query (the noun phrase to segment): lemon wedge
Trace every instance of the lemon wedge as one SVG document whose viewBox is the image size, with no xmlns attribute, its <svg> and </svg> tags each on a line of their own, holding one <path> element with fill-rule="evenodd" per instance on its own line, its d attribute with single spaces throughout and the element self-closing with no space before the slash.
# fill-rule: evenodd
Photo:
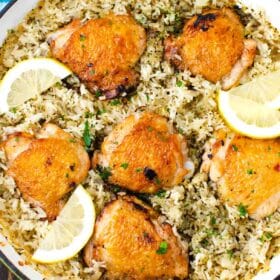
<svg viewBox="0 0 280 280">
<path fill-rule="evenodd" d="M 39 247 L 32 256 L 32 260 L 41 263 L 55 263 L 69 259 L 76 255 L 86 244 L 92 235 L 95 221 L 95 209 L 91 197 L 82 186 L 78 186 L 62 210 L 57 218 L 53 223 L 45 238 L 40 242 Z"/>
<path fill-rule="evenodd" d="M 13 108 L 22 104 L 26 101 L 35 97 L 45 91 L 58 82 L 68 76 L 72 73 L 67 67 L 56 60 L 49 58 L 35 58 L 23 61 L 17 64 L 7 72 L 0 84 L 0 113 L 3 113 L 7 111 L 11 108 Z"/>
<path fill-rule="evenodd" d="M 253 138 L 262 139 L 266 139 L 278 137 L 280 136 L 280 112 L 278 108 L 280 108 L 280 86 L 279 82 L 280 76 L 280 71 L 276 71 L 265 76 L 260 77 L 248 83 L 232 89 L 232 90 L 226 92 L 220 91 L 218 95 L 218 104 L 219 112 L 230 127 L 235 131 L 239 133 Z"/>
<path fill-rule="evenodd" d="M 244 98 L 249 99 L 256 102 L 267 106 L 271 108 L 278 109 L 280 108 L 280 70 L 273 72 L 266 75 L 258 77 L 250 82 L 234 88 L 229 91 L 228 92 L 232 95 L 240 96 Z"/>
</svg>

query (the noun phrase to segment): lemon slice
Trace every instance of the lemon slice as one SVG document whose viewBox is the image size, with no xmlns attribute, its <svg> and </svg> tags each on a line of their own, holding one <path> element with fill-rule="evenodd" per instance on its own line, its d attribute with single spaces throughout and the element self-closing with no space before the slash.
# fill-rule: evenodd
<svg viewBox="0 0 280 280">
<path fill-rule="evenodd" d="M 32 256 L 32 260 L 41 263 L 53 263 L 69 259 L 76 255 L 86 244 L 92 235 L 95 221 L 95 209 L 91 197 L 83 187 L 79 186 L 75 190 L 57 218 L 53 223 L 45 238 L 41 242 L 38 248 Z"/>
<path fill-rule="evenodd" d="M 256 102 L 257 101 L 238 95 L 234 95 L 230 92 L 220 91 L 218 95 L 218 104 L 219 110 L 222 116 L 230 127 L 235 131 L 241 134 L 251 137 L 251 138 L 264 139 L 274 138 L 280 136 L 280 111 L 272 108 L 268 106 L 269 103 L 264 104 Z"/>
<path fill-rule="evenodd" d="M 23 61 L 17 64 L 7 72 L 2 81 L 0 85 L 0 113 L 3 113 L 7 111 L 11 108 L 18 106 L 22 104 L 26 101 L 35 97 L 48 89 L 62 79 L 63 79 L 72 73 L 68 68 L 59 62 L 53 59 L 47 58 L 35 58 Z"/>
<path fill-rule="evenodd" d="M 280 70 L 273 72 L 257 78 L 243 85 L 234 88 L 228 91 L 231 95 L 234 95 L 249 99 L 256 102 L 267 106 L 271 108 L 280 109 Z"/>
</svg>

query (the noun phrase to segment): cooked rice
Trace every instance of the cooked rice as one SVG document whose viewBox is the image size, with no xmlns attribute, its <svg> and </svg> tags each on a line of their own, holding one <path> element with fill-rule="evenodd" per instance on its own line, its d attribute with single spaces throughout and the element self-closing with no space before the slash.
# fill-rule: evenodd
<svg viewBox="0 0 280 280">
<path fill-rule="evenodd" d="M 92 135 L 97 139 L 101 139 L 111 131 L 113 127 L 131 113 L 144 109 L 154 111 L 167 117 L 188 140 L 190 156 L 194 160 L 197 170 L 194 177 L 167 191 L 166 197 L 151 196 L 152 205 L 161 211 L 188 245 L 190 260 L 190 279 L 251 279 L 261 269 L 268 269 L 271 257 L 280 252 L 280 210 L 260 221 L 240 217 L 236 208 L 224 206 L 218 198 L 215 184 L 211 183 L 204 174 L 198 173 L 204 144 L 217 129 L 225 126 L 218 113 L 214 94 L 220 87 L 219 83 L 214 85 L 200 77 L 192 77 L 188 71 L 176 72 L 163 58 L 163 39 L 169 33 L 178 32 L 182 26 L 183 20 L 202 10 L 201 6 L 232 6 L 237 3 L 230 1 L 153 0 L 138 1 L 106 0 L 47 0 L 42 2 L 25 18 L 17 29 L 11 30 L 0 52 L 0 78 L 11 67 L 23 59 L 50 55 L 46 39 L 48 33 L 57 29 L 77 17 L 85 19 L 98 17 L 112 10 L 116 13 L 125 13 L 129 10 L 138 21 L 148 29 L 148 47 L 139 64 L 141 79 L 135 96 L 120 100 L 120 105 L 115 102 L 97 100 L 74 76 L 65 82 L 56 85 L 36 99 L 0 117 L 0 135 L 3 140 L 7 134 L 17 131 L 33 132 L 39 129 L 43 121 L 55 123 L 77 137 L 82 136 L 85 121 L 89 120 Z M 6 167 L 4 153 L 0 151 L 0 221 L 4 232 L 18 252 L 30 263 L 30 257 L 48 228 L 48 222 L 44 221 L 45 213 L 39 208 L 35 208 L 23 200 L 13 180 L 5 174 Z M 246 82 L 254 77 L 280 68 L 279 59 L 280 33 L 267 22 L 262 13 L 243 8 L 237 12 L 241 14 L 247 37 L 257 40 L 259 52 L 256 57 L 254 65 L 242 82 Z M 92 268 L 84 268 L 80 255 L 70 260 L 52 265 L 32 265 L 46 276 L 46 279 L 99 279 L 104 265 L 96 262 Z M 92 196 L 98 211 L 115 195 L 104 188 L 103 183 L 96 172 L 90 169 L 87 181 L 83 184 Z M 260 241 L 261 236 L 269 231 L 273 238 L 264 242 Z M 175 84 L 179 81 L 183 81 L 185 86 L 179 87 Z"/>
</svg>

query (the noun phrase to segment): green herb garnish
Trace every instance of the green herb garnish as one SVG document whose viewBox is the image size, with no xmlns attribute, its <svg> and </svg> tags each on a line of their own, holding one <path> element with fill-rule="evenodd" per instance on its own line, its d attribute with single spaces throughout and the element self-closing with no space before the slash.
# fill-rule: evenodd
<svg viewBox="0 0 280 280">
<path fill-rule="evenodd" d="M 94 113 L 90 112 L 87 111 L 85 114 L 85 118 L 92 118 L 94 115 Z"/>
<path fill-rule="evenodd" d="M 212 229 L 206 229 L 206 233 L 208 237 L 217 236 L 218 234 L 218 232 L 216 230 Z"/>
<path fill-rule="evenodd" d="M 160 179 L 156 176 L 154 179 L 154 182 L 158 185 L 162 184 L 161 183 Z"/>
<path fill-rule="evenodd" d="M 120 100 L 116 99 L 114 101 L 113 99 L 110 103 L 110 105 L 115 106 L 121 104 Z"/>
<path fill-rule="evenodd" d="M 203 238 L 205 239 L 201 240 L 200 244 L 201 242 L 201 245 L 205 246 L 209 245 L 209 240 L 208 242 L 207 238 Z"/>
<path fill-rule="evenodd" d="M 143 168 L 136 168 L 135 172 L 136 171 L 138 173 L 143 172 Z"/>
<path fill-rule="evenodd" d="M 123 169 L 127 169 L 129 164 L 127 163 L 122 163 L 121 166 Z"/>
<path fill-rule="evenodd" d="M 96 90 L 95 93 L 95 95 L 97 98 L 101 96 L 102 94 L 103 93 L 99 90 Z"/>
<path fill-rule="evenodd" d="M 184 133 L 183 129 L 179 128 L 178 129 L 179 134 L 183 135 Z"/>
<path fill-rule="evenodd" d="M 245 217 L 247 214 L 247 210 L 245 206 L 241 204 L 238 205 L 239 216 L 241 217 Z"/>
<path fill-rule="evenodd" d="M 233 151 L 237 152 L 238 151 L 238 147 L 237 146 L 233 144 L 232 147 Z"/>
<path fill-rule="evenodd" d="M 160 190 L 156 193 L 156 194 L 157 197 L 161 198 L 165 198 L 166 196 L 166 191 L 162 189 Z"/>
<path fill-rule="evenodd" d="M 112 189 L 113 192 L 116 193 L 120 192 L 121 190 L 122 189 L 118 186 L 113 186 Z"/>
<path fill-rule="evenodd" d="M 97 111 L 97 115 L 101 115 L 107 112 L 106 109 L 100 109 Z"/>
<path fill-rule="evenodd" d="M 177 88 L 178 87 L 182 87 L 183 86 L 183 82 L 180 80 L 179 79 L 176 83 Z"/>
<path fill-rule="evenodd" d="M 90 147 L 92 142 L 90 132 L 90 128 L 89 123 L 87 120 L 85 123 L 83 135 L 83 140 L 87 149 L 91 148 Z"/>
<path fill-rule="evenodd" d="M 232 260 L 233 254 L 233 250 L 227 250 L 226 252 L 230 260 L 231 258 Z"/>
<path fill-rule="evenodd" d="M 158 251 L 157 249 L 156 253 L 161 255 L 163 254 L 166 254 L 167 252 L 168 247 L 168 243 L 166 241 L 162 241 L 159 246 Z"/>
<path fill-rule="evenodd" d="M 247 172 L 248 175 L 250 175 L 254 174 L 254 171 L 252 169 L 248 169 Z"/>
<path fill-rule="evenodd" d="M 210 219 L 210 223 L 211 225 L 215 225 L 216 223 L 216 218 L 215 217 L 211 217 Z"/>
<path fill-rule="evenodd" d="M 258 239 L 263 243 L 267 241 L 270 241 L 272 238 L 273 237 L 271 233 L 267 232 L 266 232 L 261 236 L 262 237 Z"/>
<path fill-rule="evenodd" d="M 111 170 L 111 168 L 110 167 L 106 167 L 98 166 L 97 169 L 99 173 L 99 176 L 103 179 L 101 180 L 107 181 L 110 176 L 112 175 Z"/>
<path fill-rule="evenodd" d="M 83 42 L 86 40 L 86 36 L 82 34 L 80 34 L 80 41 Z"/>
</svg>

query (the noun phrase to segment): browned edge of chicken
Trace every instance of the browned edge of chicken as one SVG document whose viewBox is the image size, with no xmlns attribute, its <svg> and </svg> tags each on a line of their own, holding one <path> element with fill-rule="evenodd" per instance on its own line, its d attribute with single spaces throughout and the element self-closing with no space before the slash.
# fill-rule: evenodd
<svg viewBox="0 0 280 280">
<path fill-rule="evenodd" d="M 107 271 L 106 275 L 108 279 L 185 279 L 188 274 L 188 260 L 187 253 L 179 239 L 174 233 L 171 226 L 167 223 L 162 221 L 159 215 L 153 209 L 134 197 L 123 196 L 112 201 L 106 205 L 97 219 L 93 236 L 87 245 L 84 251 L 84 258 L 86 263 L 90 266 L 92 265 L 92 260 L 100 261 L 105 264 Z"/>
</svg>

